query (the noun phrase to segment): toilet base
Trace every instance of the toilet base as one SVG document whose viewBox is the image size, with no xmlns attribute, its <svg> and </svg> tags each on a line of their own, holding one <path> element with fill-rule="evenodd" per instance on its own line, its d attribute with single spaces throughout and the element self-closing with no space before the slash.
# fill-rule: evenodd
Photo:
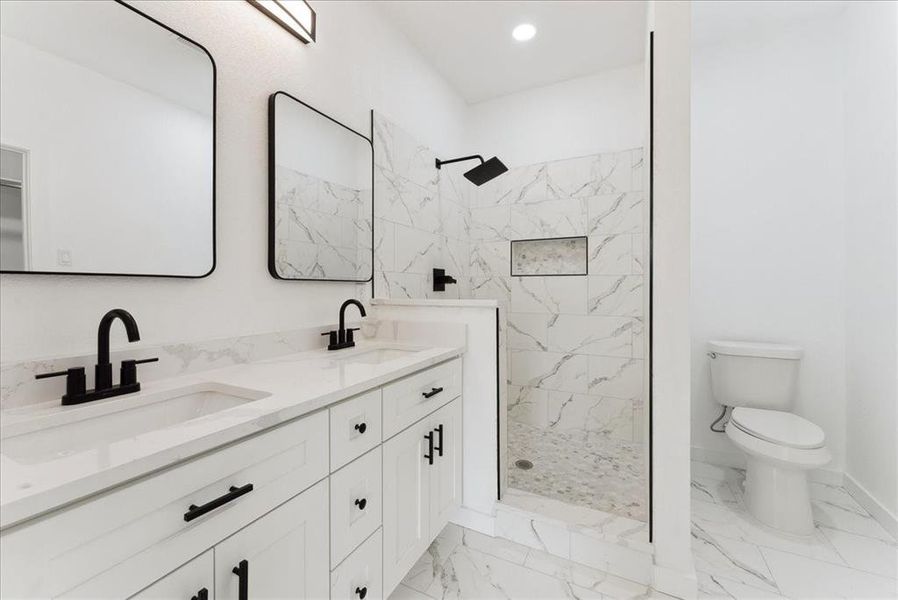
<svg viewBox="0 0 898 600">
<path fill-rule="evenodd" d="M 778 464 L 749 455 L 747 466 L 745 486 L 745 503 L 750 514 L 760 522 L 770 527 L 795 535 L 812 535 L 814 528 L 808 484 L 807 470 L 786 468 Z"/>
</svg>

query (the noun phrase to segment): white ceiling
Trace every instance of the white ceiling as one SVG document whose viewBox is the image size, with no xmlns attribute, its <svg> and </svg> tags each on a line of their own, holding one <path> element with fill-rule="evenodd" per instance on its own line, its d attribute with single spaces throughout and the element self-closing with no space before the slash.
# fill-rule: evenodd
<svg viewBox="0 0 898 600">
<path fill-rule="evenodd" d="M 391 22 L 395 24 L 466 101 L 472 103 L 511 93 L 641 62 L 645 49 L 646 3 L 638 0 L 612 1 L 443 1 L 391 1 L 375 2 Z M 535 38 L 528 42 L 516 42 L 511 36 L 512 28 L 523 22 L 533 23 L 538 30 Z"/>
<path fill-rule="evenodd" d="M 781 0 L 777 1 L 761 0 L 717 0 L 713 1 L 694 2 L 692 6 L 693 44 L 697 46 L 723 42 L 729 40 L 761 36 L 794 23 L 832 16 L 845 9 L 847 2 L 832 0 Z"/>
</svg>

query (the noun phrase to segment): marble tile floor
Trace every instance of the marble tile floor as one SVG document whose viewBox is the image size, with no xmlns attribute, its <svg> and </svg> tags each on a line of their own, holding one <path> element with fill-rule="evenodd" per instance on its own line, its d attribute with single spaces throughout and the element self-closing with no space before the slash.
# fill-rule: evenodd
<svg viewBox="0 0 898 600">
<path fill-rule="evenodd" d="M 450 524 L 441 533 L 390 597 L 390 600 L 475 599 L 571 599 L 578 600 L 601 599 L 645 599 L 670 600 L 669 596 L 656 592 L 649 587 L 500 538 L 494 538 Z"/>
<path fill-rule="evenodd" d="M 509 487 L 560 500 L 572 504 L 641 521 L 647 520 L 647 493 L 645 451 L 644 444 L 627 442 L 600 435 L 593 435 L 583 440 L 582 430 L 555 431 L 509 420 L 508 425 L 508 483 Z M 533 462 L 533 468 L 526 470 L 516 467 L 515 463 L 519 458 Z"/>
<path fill-rule="evenodd" d="M 898 598 L 898 544 L 842 487 L 815 483 L 810 483 L 816 530 L 812 536 L 805 538 L 791 536 L 774 531 L 752 520 L 745 508 L 742 497 L 744 471 L 697 462 L 692 463 L 692 525 L 693 551 L 698 579 L 700 598 L 787 598 L 791 600 L 820 599 Z"/>
</svg>

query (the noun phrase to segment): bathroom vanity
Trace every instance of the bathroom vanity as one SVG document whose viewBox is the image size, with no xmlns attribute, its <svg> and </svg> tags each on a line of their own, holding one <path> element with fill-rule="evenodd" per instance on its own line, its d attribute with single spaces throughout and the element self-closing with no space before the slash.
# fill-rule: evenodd
<svg viewBox="0 0 898 600">
<path fill-rule="evenodd" d="M 3 474 L 0 504 L 0 595 L 6 597 L 133 598 L 380 598 L 388 596 L 461 504 L 462 461 L 461 348 L 426 348 L 380 343 L 338 352 L 316 350 L 155 382 L 140 393 L 73 407 L 45 404 L 5 415 L 0 437 L 0 464 Z"/>
</svg>

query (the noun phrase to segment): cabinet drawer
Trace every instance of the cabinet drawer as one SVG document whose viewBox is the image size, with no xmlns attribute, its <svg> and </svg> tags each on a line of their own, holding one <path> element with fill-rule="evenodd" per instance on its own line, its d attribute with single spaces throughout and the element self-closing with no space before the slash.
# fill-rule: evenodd
<svg viewBox="0 0 898 600">
<path fill-rule="evenodd" d="M 205 590 L 205 600 L 212 600 L 214 568 L 213 550 L 210 549 L 143 590 L 131 598 L 131 600 L 164 600 L 177 598 L 187 600 L 191 598 L 203 598 L 202 590 Z"/>
<path fill-rule="evenodd" d="M 331 574 L 331 600 L 362 600 L 379 600 L 383 598 L 382 572 L 382 530 L 378 529 L 358 548 L 347 557 Z"/>
<path fill-rule="evenodd" d="M 157 579 L 161 573 L 169 572 L 327 475 L 327 412 L 322 411 L 128 484 L 0 535 L 0 594 L 4 597 L 56 596 L 65 593 L 67 597 L 119 598 L 134 594 Z M 230 493 L 231 487 L 244 489 L 251 483 L 254 489 L 186 522 L 185 517 L 191 505 L 204 506 Z M 131 587 L 122 589 L 123 580 Z"/>
<path fill-rule="evenodd" d="M 382 452 L 379 446 L 373 450 L 346 466 L 331 476 L 330 514 L 331 518 L 331 567 L 335 567 L 357 546 L 381 525 L 382 515 Z"/>
<path fill-rule="evenodd" d="M 395 382 L 383 386 L 383 439 L 387 439 L 451 400 L 459 396 L 461 392 L 462 379 L 461 362 L 458 358 L 449 361 L 412 375 Z"/>
<path fill-rule="evenodd" d="M 380 443 L 382 433 L 381 390 L 379 389 L 361 395 L 341 403 L 329 409 L 330 413 L 330 467 L 333 472 L 370 450 Z"/>
</svg>

